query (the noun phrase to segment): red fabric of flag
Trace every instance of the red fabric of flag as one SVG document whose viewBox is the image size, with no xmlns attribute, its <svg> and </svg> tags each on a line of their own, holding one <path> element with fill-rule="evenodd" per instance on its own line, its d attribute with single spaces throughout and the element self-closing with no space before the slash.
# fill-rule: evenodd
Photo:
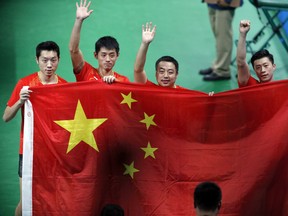
<svg viewBox="0 0 288 216">
<path fill-rule="evenodd" d="M 31 180 L 33 185 L 24 190 L 23 199 L 25 204 L 25 191 L 31 191 L 32 195 L 31 205 L 32 211 L 23 206 L 23 212 L 32 215 L 62 215 L 77 216 L 99 215 L 102 207 L 107 203 L 116 203 L 123 207 L 127 216 L 157 215 L 166 216 L 195 215 L 193 203 L 193 194 L 196 184 L 205 181 L 214 181 L 221 187 L 223 195 L 222 205 L 220 215 L 232 216 L 279 215 L 288 215 L 288 95 L 288 81 L 278 81 L 273 83 L 219 93 L 212 96 L 196 91 L 131 84 L 117 83 L 111 85 L 92 82 L 71 83 L 58 86 L 39 87 L 31 88 L 33 92 L 30 99 L 33 109 L 33 120 L 34 125 L 31 129 L 33 136 L 31 144 L 33 158 Z M 24 182 L 30 179 L 29 174 L 24 172 L 23 177 Z M 26 110 L 27 117 L 32 110 Z M 29 120 L 25 115 L 25 122 Z"/>
</svg>

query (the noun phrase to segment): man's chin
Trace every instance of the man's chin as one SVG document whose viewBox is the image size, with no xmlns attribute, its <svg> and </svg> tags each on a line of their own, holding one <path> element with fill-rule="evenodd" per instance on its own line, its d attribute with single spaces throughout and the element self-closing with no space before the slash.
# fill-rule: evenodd
<svg viewBox="0 0 288 216">
<path fill-rule="evenodd" d="M 271 81 L 272 79 L 272 77 L 262 77 L 261 80 L 262 83 L 266 83 Z"/>
</svg>

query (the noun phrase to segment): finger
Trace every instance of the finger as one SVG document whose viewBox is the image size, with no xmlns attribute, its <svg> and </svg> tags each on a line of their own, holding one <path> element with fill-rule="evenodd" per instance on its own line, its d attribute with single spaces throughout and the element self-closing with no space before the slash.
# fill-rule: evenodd
<svg viewBox="0 0 288 216">
<path fill-rule="evenodd" d="M 86 7 L 89 8 L 91 4 L 91 1 L 89 1 Z"/>
<path fill-rule="evenodd" d="M 150 22 L 149 25 L 149 30 L 153 29 L 152 28 L 152 22 Z"/>
<path fill-rule="evenodd" d="M 152 30 L 153 33 L 154 31 L 154 34 L 156 30 L 156 26 L 155 24 Z"/>
</svg>

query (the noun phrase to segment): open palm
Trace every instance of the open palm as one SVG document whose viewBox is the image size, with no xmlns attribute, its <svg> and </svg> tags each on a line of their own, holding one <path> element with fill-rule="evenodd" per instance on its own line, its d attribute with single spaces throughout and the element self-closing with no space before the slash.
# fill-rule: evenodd
<svg viewBox="0 0 288 216">
<path fill-rule="evenodd" d="M 88 5 L 86 1 L 87 0 L 82 1 L 82 0 L 80 1 L 80 5 L 79 6 L 77 2 L 76 5 L 77 9 L 76 14 L 76 18 L 84 19 L 90 16 L 90 14 L 94 11 L 92 10 L 89 11 L 89 7 L 91 3 L 89 0 Z"/>
<path fill-rule="evenodd" d="M 146 23 L 145 27 L 143 24 L 142 27 L 142 41 L 145 43 L 150 43 L 154 38 L 156 31 L 156 27 L 155 25 L 152 29 L 152 23 L 150 22 L 151 23 Z"/>
</svg>

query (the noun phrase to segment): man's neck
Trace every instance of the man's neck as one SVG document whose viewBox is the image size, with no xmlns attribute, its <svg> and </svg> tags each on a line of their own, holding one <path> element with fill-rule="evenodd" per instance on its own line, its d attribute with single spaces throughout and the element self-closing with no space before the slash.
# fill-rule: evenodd
<svg viewBox="0 0 288 216">
<path fill-rule="evenodd" d="M 104 69 L 100 68 L 98 68 L 98 72 L 101 77 L 105 76 L 114 75 L 114 73 L 112 69 L 108 71 Z"/>
<path fill-rule="evenodd" d="M 54 84 L 58 82 L 58 78 L 56 74 L 52 74 L 51 76 L 47 76 L 45 75 L 40 71 L 38 72 L 38 76 L 40 80 L 40 81 L 43 85 L 48 84 Z"/>
</svg>

